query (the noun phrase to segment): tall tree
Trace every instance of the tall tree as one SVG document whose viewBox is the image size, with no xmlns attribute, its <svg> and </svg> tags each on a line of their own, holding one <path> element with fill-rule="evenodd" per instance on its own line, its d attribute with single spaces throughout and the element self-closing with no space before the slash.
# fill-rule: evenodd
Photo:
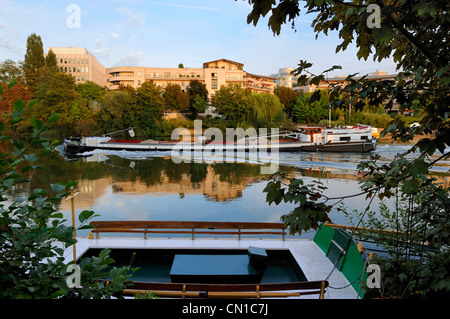
<svg viewBox="0 0 450 319">
<path fill-rule="evenodd" d="M 165 103 L 165 107 L 167 110 L 183 112 L 188 110 L 190 105 L 189 97 L 188 93 L 182 91 L 181 86 L 178 84 L 170 83 L 165 87 L 163 95 Z"/>
<path fill-rule="evenodd" d="M 280 86 L 277 86 L 274 91 L 274 94 L 279 98 L 281 102 L 284 106 L 284 110 L 289 117 L 293 117 L 293 106 L 297 96 L 297 92 L 295 92 L 292 88 Z"/>
<path fill-rule="evenodd" d="M 39 73 L 40 69 L 45 66 L 45 62 L 43 44 L 40 36 L 39 36 L 34 33 L 27 37 L 27 41 L 26 52 L 24 62 L 24 71 L 25 83 L 29 88 L 31 92 L 34 92 L 38 81 Z"/>
<path fill-rule="evenodd" d="M 45 65 L 50 72 L 54 73 L 58 72 L 58 67 L 57 63 L 56 54 L 50 49 L 46 57 L 45 58 Z"/>
<path fill-rule="evenodd" d="M 136 102 L 133 108 L 134 122 L 137 127 L 136 133 L 145 136 L 155 136 L 158 131 L 158 127 L 162 121 L 164 106 L 164 99 L 162 95 L 162 88 L 151 82 L 146 82 L 136 90 Z"/>
<path fill-rule="evenodd" d="M 193 119 L 197 118 L 197 114 L 205 111 L 209 101 L 208 94 L 209 94 L 205 84 L 197 80 L 191 80 L 186 90 L 189 95 L 190 106 L 189 110 Z"/>
</svg>

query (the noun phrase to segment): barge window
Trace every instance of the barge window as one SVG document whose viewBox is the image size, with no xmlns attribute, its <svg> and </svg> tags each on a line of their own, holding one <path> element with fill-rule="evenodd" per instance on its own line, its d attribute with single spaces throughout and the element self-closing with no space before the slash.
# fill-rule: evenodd
<svg viewBox="0 0 450 319">
<path fill-rule="evenodd" d="M 348 137 L 340 137 L 340 141 L 350 141 L 350 137 L 346 136 Z"/>
<path fill-rule="evenodd" d="M 369 139 L 368 136 L 361 136 L 361 140 L 368 140 Z"/>
</svg>

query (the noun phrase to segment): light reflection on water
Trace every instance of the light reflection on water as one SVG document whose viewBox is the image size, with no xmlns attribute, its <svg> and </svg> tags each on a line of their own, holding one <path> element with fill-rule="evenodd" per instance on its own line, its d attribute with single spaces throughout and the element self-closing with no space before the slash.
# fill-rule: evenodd
<svg viewBox="0 0 450 319">
<path fill-rule="evenodd" d="M 170 157 L 170 153 L 110 151 L 104 152 L 95 151 L 88 158 L 68 159 L 61 154 L 56 154 L 42 163 L 47 174 L 37 174 L 32 180 L 31 189 L 61 181 L 78 180 L 78 195 L 75 199 L 75 211 L 92 210 L 99 214 L 98 220 L 183 220 L 206 221 L 247 221 L 276 222 L 296 206 L 292 204 L 267 205 L 263 190 L 267 183 L 264 179 L 270 176 L 261 174 L 261 164 L 264 159 L 256 163 L 239 157 L 232 163 L 210 163 L 213 158 L 209 158 L 207 163 L 185 163 L 175 164 Z M 280 153 L 279 169 L 308 182 L 319 179 L 327 188 L 325 194 L 330 197 L 354 194 L 360 192 L 359 183 L 362 178 L 356 167 L 362 161 L 368 160 L 372 154 L 381 154 L 381 163 L 387 163 L 397 154 L 407 150 L 409 146 L 399 145 L 379 145 L 374 153 Z M 366 209 L 368 203 L 364 197 L 356 197 L 345 200 L 345 205 L 349 211 Z M 347 223 L 346 217 L 334 209 L 330 215 L 333 222 L 340 224 Z M 71 221 L 70 201 L 62 201 L 60 208 L 67 220 Z M 446 172 L 440 177 L 449 182 L 448 170 L 450 165 L 446 162 L 444 167 L 438 167 L 437 171 Z M 18 189 L 16 194 L 30 192 L 26 189 Z M 311 239 L 312 233 L 307 233 L 302 236 Z M 376 210 L 379 203 L 373 203 L 372 208 Z M 86 231 L 77 235 L 87 235 Z"/>
</svg>

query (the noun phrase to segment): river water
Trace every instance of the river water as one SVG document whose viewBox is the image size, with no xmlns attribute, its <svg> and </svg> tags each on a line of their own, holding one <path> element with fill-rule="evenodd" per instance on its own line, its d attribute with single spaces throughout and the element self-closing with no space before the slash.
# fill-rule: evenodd
<svg viewBox="0 0 450 319">
<path fill-rule="evenodd" d="M 245 158 L 236 158 L 233 163 L 205 161 L 198 163 L 175 163 L 169 153 L 145 152 L 104 151 L 92 152 L 89 157 L 77 158 L 67 158 L 61 151 L 62 147 L 57 147 L 59 151 L 43 158 L 42 163 L 44 170 L 35 172 L 30 178 L 31 183 L 17 186 L 9 197 L 28 196 L 33 188 L 51 189 L 49 184 L 74 180 L 78 182 L 77 193 L 74 202 L 76 214 L 83 210 L 92 210 L 99 215 L 96 220 L 167 220 L 279 222 L 281 216 L 288 213 L 294 208 L 294 204 L 284 203 L 270 205 L 266 202 L 264 190 L 269 175 L 262 173 L 262 168 L 267 166 L 263 161 L 250 161 Z M 330 197 L 355 194 L 359 192 L 362 175 L 357 169 L 357 165 L 362 161 L 368 160 L 372 154 L 381 154 L 381 163 L 386 163 L 393 159 L 395 155 L 410 149 L 407 145 L 380 144 L 373 153 L 279 153 L 279 170 L 308 181 L 319 180 L 327 187 L 325 194 Z M 347 199 L 344 203 L 348 211 L 356 210 L 363 211 L 368 203 L 364 196 Z M 450 181 L 450 160 L 433 169 L 433 173 L 447 185 Z M 69 224 L 71 220 L 71 207 L 70 200 L 63 200 L 58 209 L 63 213 Z M 335 210 L 329 215 L 334 223 L 344 224 L 348 222 L 344 215 Z M 312 238 L 314 232 L 307 232 L 301 237 Z M 379 203 L 373 203 L 372 208 L 376 210 Z M 80 232 L 81 237 L 88 234 Z"/>
</svg>

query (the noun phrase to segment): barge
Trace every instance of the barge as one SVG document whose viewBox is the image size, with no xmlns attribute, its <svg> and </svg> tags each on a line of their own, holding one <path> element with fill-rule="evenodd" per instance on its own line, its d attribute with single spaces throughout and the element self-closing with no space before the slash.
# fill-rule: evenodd
<svg viewBox="0 0 450 319">
<path fill-rule="evenodd" d="M 81 155 L 98 150 L 137 151 L 159 151 L 163 152 L 170 151 L 211 152 L 215 153 L 264 151 L 269 152 L 294 152 L 298 151 L 311 152 L 369 152 L 376 149 L 376 139 L 372 134 L 372 128 L 368 126 L 358 125 L 353 127 L 337 128 L 305 127 L 298 130 L 264 136 L 247 137 L 234 141 L 209 140 L 204 136 L 199 136 L 196 141 L 174 140 L 167 141 L 145 140 L 125 140 L 112 138 L 108 136 L 95 137 L 69 137 L 64 140 L 63 149 L 66 154 L 75 155 Z"/>
</svg>

